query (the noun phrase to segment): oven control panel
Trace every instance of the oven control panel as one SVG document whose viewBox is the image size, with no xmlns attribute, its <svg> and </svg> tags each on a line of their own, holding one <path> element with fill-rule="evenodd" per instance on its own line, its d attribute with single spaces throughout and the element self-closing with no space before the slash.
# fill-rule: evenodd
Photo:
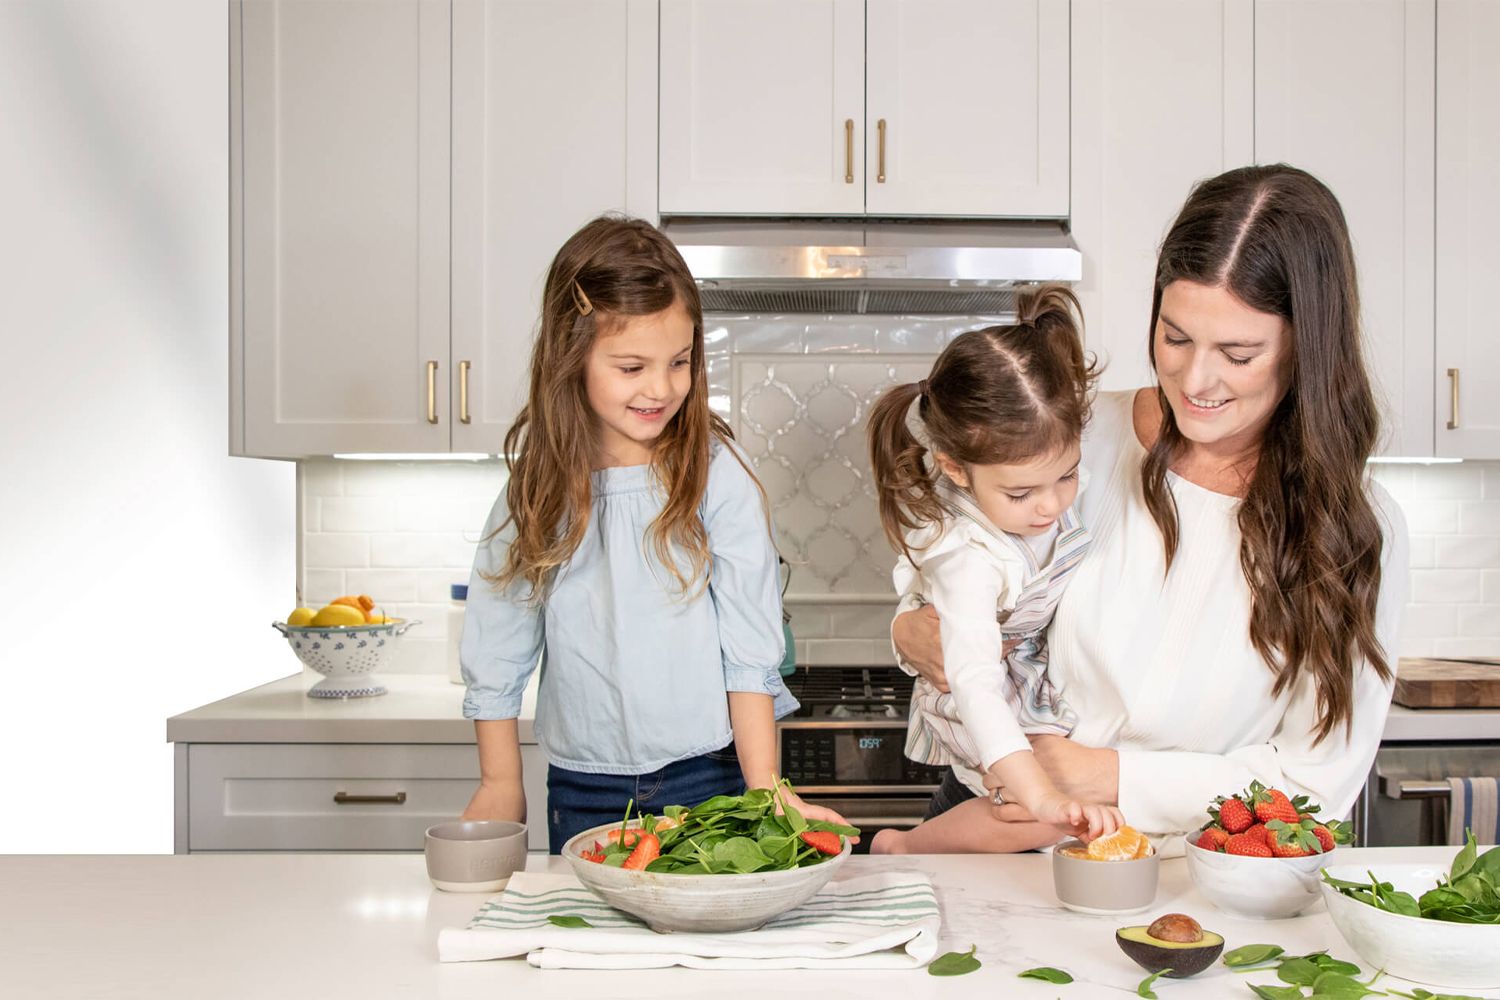
<svg viewBox="0 0 1500 1000">
<path fill-rule="evenodd" d="M 941 783 L 946 768 L 910 761 L 904 754 L 905 730 L 903 726 L 858 728 L 784 728 L 780 731 L 781 763 L 783 775 L 795 784 L 801 786 L 933 787 Z"/>
</svg>

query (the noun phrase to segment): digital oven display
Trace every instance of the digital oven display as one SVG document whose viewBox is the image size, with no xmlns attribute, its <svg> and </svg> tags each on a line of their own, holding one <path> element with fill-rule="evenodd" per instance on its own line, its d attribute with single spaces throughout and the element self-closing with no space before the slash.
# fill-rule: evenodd
<svg viewBox="0 0 1500 1000">
<path fill-rule="evenodd" d="M 834 733 L 834 779 L 839 783 L 874 784 L 898 782 L 902 779 L 905 761 L 904 752 L 905 732 L 861 732 L 857 730 Z"/>
</svg>

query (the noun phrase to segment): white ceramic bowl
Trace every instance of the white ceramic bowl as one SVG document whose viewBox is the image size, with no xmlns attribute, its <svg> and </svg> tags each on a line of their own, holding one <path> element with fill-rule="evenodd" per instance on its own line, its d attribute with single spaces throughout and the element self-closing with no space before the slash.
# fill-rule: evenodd
<svg viewBox="0 0 1500 1000">
<path fill-rule="evenodd" d="M 676 874 L 628 870 L 583 860 L 580 850 L 606 839 L 608 831 L 619 827 L 617 822 L 589 829 L 571 838 L 561 850 L 580 882 L 612 907 L 638 917 L 658 932 L 675 931 L 712 933 L 753 929 L 814 897 L 850 855 L 851 845 L 846 837 L 843 852 L 820 863 L 796 869 L 738 874 Z"/>
<path fill-rule="evenodd" d="M 1295 858 L 1262 858 L 1219 853 L 1196 847 L 1190 836 L 1185 839 L 1184 850 L 1190 875 L 1199 893 L 1221 910 L 1234 915 L 1256 919 L 1277 919 L 1293 917 L 1315 905 L 1319 899 L 1319 869 L 1338 856 L 1338 851 Z"/>
<path fill-rule="evenodd" d="M 272 626 L 284 636 L 301 662 L 325 677 L 306 692 L 310 698 L 347 698 L 383 695 L 387 689 L 372 676 L 389 658 L 397 639 L 420 621 L 390 618 L 387 623 L 338 627 L 296 627 L 273 621 Z"/>
<path fill-rule="evenodd" d="M 1347 897 L 1320 880 L 1321 891 L 1331 919 L 1351 948 L 1371 966 L 1385 969 L 1392 976 L 1451 990 L 1490 989 L 1500 987 L 1500 926 L 1465 924 L 1419 918 L 1391 913 Z M 1426 865 L 1396 864 L 1365 866 L 1349 864 L 1327 866 L 1328 873 L 1335 878 L 1368 883 L 1371 874 L 1416 897 L 1435 886 L 1440 875 L 1446 876 L 1449 868 Z"/>
</svg>

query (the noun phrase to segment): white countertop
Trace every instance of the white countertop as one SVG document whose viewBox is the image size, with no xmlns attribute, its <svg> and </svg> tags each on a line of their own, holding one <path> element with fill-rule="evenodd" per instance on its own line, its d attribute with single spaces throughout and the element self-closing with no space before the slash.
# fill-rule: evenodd
<svg viewBox="0 0 1500 1000">
<path fill-rule="evenodd" d="M 464 688 L 436 674 L 392 674 L 380 678 L 391 693 L 380 697 L 342 700 L 307 698 L 306 691 L 318 677 L 301 672 L 170 718 L 167 724 L 168 742 L 293 743 L 474 743 L 473 724 L 460 713 Z M 1395 741 L 1444 741 L 1500 739 L 1500 709 L 1412 709 L 1392 705 L 1383 738 Z M 526 690 L 519 725 L 521 743 L 534 743 L 532 730 L 539 670 Z"/>
<path fill-rule="evenodd" d="M 383 674 L 378 679 L 388 690 L 387 695 L 348 699 L 309 698 L 306 692 L 320 677 L 305 672 L 268 683 L 167 719 L 167 742 L 244 743 L 475 743 L 473 722 L 461 715 L 465 686 L 450 682 L 444 674 Z M 532 728 L 540 673 L 536 671 L 526 689 L 518 724 L 520 743 L 535 743 Z"/>
<path fill-rule="evenodd" d="M 1120 919 L 1077 915 L 1056 906 L 1046 855 L 852 857 L 839 876 L 852 877 L 879 867 L 920 867 L 936 880 L 943 921 L 942 950 L 964 950 L 976 943 L 983 968 L 960 978 L 940 978 L 914 972 L 706 972 L 677 969 L 625 972 L 541 971 L 519 959 L 442 965 L 436 958 L 436 937 L 443 926 L 462 926 L 488 896 L 433 891 L 419 855 L 248 855 L 0 857 L 0 992 L 13 997 L 259 1000 L 269 997 L 376 1000 L 413 997 L 453 999 L 699 996 L 720 1000 L 794 996 L 939 998 L 994 997 L 1129 997 L 1145 974 L 1117 949 L 1114 929 L 1170 911 L 1188 912 L 1226 938 L 1226 949 L 1253 943 L 1276 943 L 1297 954 L 1325 948 L 1364 967 L 1321 910 L 1287 921 L 1245 921 L 1222 914 L 1193 892 L 1182 859 L 1164 860 L 1157 902 L 1148 913 Z M 1162 1000 L 1200 1000 L 1251 995 L 1244 984 L 1274 982 L 1274 974 L 1236 975 L 1218 965 L 1194 978 L 1156 982 Z M 1448 862 L 1454 848 L 1344 849 L 1350 862 Z M 1077 980 L 1065 987 L 1016 979 L 1018 971 L 1042 965 L 1064 968 Z M 562 859 L 535 855 L 527 864 L 532 870 L 566 870 Z"/>
</svg>

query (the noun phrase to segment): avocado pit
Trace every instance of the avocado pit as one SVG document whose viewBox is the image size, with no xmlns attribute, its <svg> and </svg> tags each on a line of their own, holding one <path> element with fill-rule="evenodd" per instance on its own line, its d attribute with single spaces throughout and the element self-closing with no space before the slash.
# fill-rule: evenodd
<svg viewBox="0 0 1500 1000">
<path fill-rule="evenodd" d="M 1143 968 L 1152 973 L 1163 972 L 1169 978 L 1184 978 L 1197 974 L 1213 963 L 1223 951 L 1224 940 L 1220 935 L 1203 929 L 1197 921 L 1186 914 L 1172 913 L 1158 918 L 1148 926 L 1135 925 L 1119 929 L 1116 934 L 1117 943 L 1124 953 Z"/>
</svg>

